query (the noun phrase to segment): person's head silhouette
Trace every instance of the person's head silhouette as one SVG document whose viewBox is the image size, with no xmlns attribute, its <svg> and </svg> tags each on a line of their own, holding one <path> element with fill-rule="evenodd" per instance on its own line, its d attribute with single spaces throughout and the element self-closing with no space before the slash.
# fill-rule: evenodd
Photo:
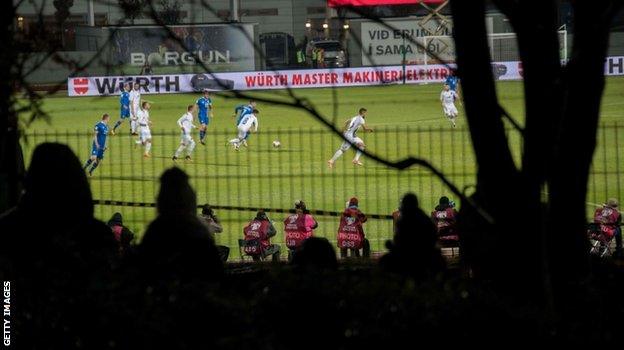
<svg viewBox="0 0 624 350">
<path fill-rule="evenodd" d="M 194 216 L 196 211 L 196 196 L 195 192 L 189 183 L 189 177 L 185 172 L 178 168 L 174 167 L 165 171 L 160 178 L 161 185 L 157 200 L 157 208 L 160 215 L 187 215 Z"/>
<path fill-rule="evenodd" d="M 43 143 L 35 148 L 30 165 L 25 177 L 25 190 L 22 200 L 22 207 L 26 210 L 31 210 L 39 215 L 50 217 L 70 212 L 73 218 L 92 218 L 94 209 L 90 187 L 80 162 L 76 156 L 68 146 L 56 143 Z"/>
</svg>

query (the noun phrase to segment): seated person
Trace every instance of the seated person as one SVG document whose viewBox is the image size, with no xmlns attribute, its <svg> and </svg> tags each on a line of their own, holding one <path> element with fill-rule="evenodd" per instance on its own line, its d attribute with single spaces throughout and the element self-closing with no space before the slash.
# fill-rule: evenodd
<svg viewBox="0 0 624 350">
<path fill-rule="evenodd" d="M 448 197 L 444 196 L 440 198 L 439 203 L 431 214 L 431 218 L 436 228 L 440 241 L 447 243 L 458 242 L 458 237 L 456 228 L 457 222 L 457 212 L 454 208 L 454 202 L 450 201 Z"/>
<path fill-rule="evenodd" d="M 354 197 L 349 200 L 346 208 L 341 217 L 338 232 L 337 243 L 340 250 L 340 254 L 341 258 L 347 258 L 349 249 L 351 252 L 351 257 L 360 257 L 360 249 L 364 249 L 364 256 L 368 258 L 370 251 L 370 247 L 363 231 L 363 223 L 367 221 L 367 217 L 358 209 L 358 199 Z"/>
<path fill-rule="evenodd" d="M 618 206 L 618 201 L 611 197 L 601 208 L 597 208 L 594 215 L 594 223 L 599 225 L 598 230 L 605 235 L 608 241 L 615 236 L 616 242 L 616 249 L 615 254 L 619 256 L 621 255 L 622 245 L 621 223 L 622 219 L 621 215 L 617 208 Z"/>
<path fill-rule="evenodd" d="M 259 261 L 268 256 L 272 256 L 272 261 L 276 262 L 279 261 L 280 253 L 280 245 L 270 243 L 270 237 L 275 236 L 277 231 L 264 211 L 260 210 L 252 221 L 244 227 L 243 231 L 244 235 L 245 245 L 243 249 L 246 255 L 251 256 L 254 261 Z"/>
<path fill-rule="evenodd" d="M 318 224 L 307 209 L 305 203 L 301 199 L 295 202 L 295 211 L 284 220 L 285 242 L 289 250 L 288 254 L 290 262 L 295 250 L 307 239 L 313 236 L 314 232 L 313 230 L 317 228 Z"/>
<path fill-rule="evenodd" d="M 214 213 L 213 209 L 206 203 L 202 208 L 202 212 L 199 217 L 202 222 L 206 225 L 210 234 L 214 241 L 220 258 L 222 262 L 226 262 L 229 256 L 230 248 L 226 246 L 216 245 L 216 233 L 220 233 L 223 232 L 223 229 L 218 218 Z"/>
<path fill-rule="evenodd" d="M 111 229 L 113 233 L 114 237 L 116 241 L 119 245 L 119 251 L 122 256 L 130 247 L 131 243 L 134 238 L 134 234 L 127 226 L 123 225 L 123 221 L 122 214 L 118 212 L 115 212 L 107 224 Z"/>
</svg>

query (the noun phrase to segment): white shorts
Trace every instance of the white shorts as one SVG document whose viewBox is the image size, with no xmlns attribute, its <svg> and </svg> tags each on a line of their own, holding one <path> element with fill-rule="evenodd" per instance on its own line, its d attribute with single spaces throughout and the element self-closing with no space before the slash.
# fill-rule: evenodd
<svg viewBox="0 0 624 350">
<path fill-rule="evenodd" d="M 353 144 L 364 144 L 363 140 L 360 138 L 356 136 L 346 135 L 344 135 L 346 139 L 350 141 L 351 142 L 345 141 L 343 142 L 340 148 L 343 152 L 344 151 L 348 150 L 351 146 Z"/>
<path fill-rule="evenodd" d="M 186 146 L 194 142 L 191 135 L 185 133 L 181 135 L 181 139 L 180 143 Z"/>
<path fill-rule="evenodd" d="M 444 114 L 448 117 L 455 117 L 458 115 L 458 111 L 454 104 L 444 104 L 443 108 Z"/>
<path fill-rule="evenodd" d="M 140 141 L 144 143 L 146 140 L 150 140 L 151 138 L 151 132 L 148 126 L 140 126 L 140 130 L 139 135 Z"/>
<path fill-rule="evenodd" d="M 250 130 L 251 128 L 240 127 L 239 125 L 238 130 L 238 138 L 239 140 L 243 140 L 247 134 Z"/>
</svg>

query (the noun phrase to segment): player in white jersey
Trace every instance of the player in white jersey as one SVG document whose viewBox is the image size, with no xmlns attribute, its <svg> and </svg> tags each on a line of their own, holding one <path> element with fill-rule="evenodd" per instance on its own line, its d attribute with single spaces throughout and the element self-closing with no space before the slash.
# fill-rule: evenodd
<svg viewBox="0 0 624 350">
<path fill-rule="evenodd" d="M 140 144 L 144 145 L 144 158 L 149 158 L 152 144 L 152 140 L 150 127 L 152 123 L 149 116 L 149 110 L 151 107 L 150 102 L 144 101 L 139 109 L 136 114 L 137 118 L 137 122 L 139 130 L 139 138 Z"/>
<path fill-rule="evenodd" d="M 131 91 L 130 92 L 130 97 L 131 127 L 131 131 L 132 135 L 137 135 L 138 126 L 137 119 L 137 114 L 140 109 L 141 102 L 140 84 L 135 82 Z"/>
<path fill-rule="evenodd" d="M 456 127 L 456 120 L 458 113 L 458 111 L 454 103 L 458 96 L 456 92 L 452 90 L 450 90 L 449 85 L 445 84 L 443 90 L 440 95 L 440 99 L 445 116 L 449 119 L 454 127 Z"/>
<path fill-rule="evenodd" d="M 195 109 L 195 104 L 187 106 L 187 112 L 178 119 L 177 123 L 180 128 L 182 132 L 180 145 L 172 158 L 173 161 L 176 161 L 186 150 L 185 160 L 191 161 L 191 155 L 195 147 L 195 142 L 192 137 L 192 129 L 198 127 L 193 124 L 193 120 Z"/>
<path fill-rule="evenodd" d="M 343 133 L 345 140 L 341 146 L 335 153 L 333 157 L 327 162 L 330 169 L 333 168 L 336 160 L 346 151 L 350 148 L 352 144 L 355 144 L 358 149 L 352 163 L 360 166 L 364 165 L 359 159 L 365 146 L 363 140 L 356 135 L 356 134 L 360 127 L 367 132 L 371 132 L 374 130 L 365 125 L 365 119 L 367 111 L 365 108 L 360 108 L 358 115 L 348 120 L 345 124 L 345 132 Z"/>
<path fill-rule="evenodd" d="M 256 109 L 253 109 L 252 113 L 244 115 L 241 119 L 237 126 L 238 130 L 238 134 L 237 138 L 232 139 L 228 141 L 228 144 L 232 144 L 235 150 L 239 150 L 241 144 L 245 139 L 249 132 L 251 132 L 252 127 L 254 127 L 253 133 L 258 131 L 258 120 L 256 116 L 260 112 Z"/>
</svg>

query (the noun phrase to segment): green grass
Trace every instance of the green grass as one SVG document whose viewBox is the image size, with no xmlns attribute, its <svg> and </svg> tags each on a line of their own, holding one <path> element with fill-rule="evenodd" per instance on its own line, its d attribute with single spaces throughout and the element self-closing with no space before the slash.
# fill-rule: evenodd
<svg viewBox="0 0 624 350">
<path fill-rule="evenodd" d="M 430 210 L 441 195 L 449 195 L 449 191 L 425 170 L 416 167 L 399 173 L 364 158 L 365 167 L 355 168 L 351 163 L 352 149 L 338 161 L 336 169 L 329 170 L 325 164 L 343 141 L 322 127 L 318 121 L 301 111 L 276 105 L 259 104 L 260 133 L 251 135 L 249 148 L 236 152 L 225 146 L 225 141 L 235 136 L 234 120 L 231 116 L 234 106 L 245 101 L 215 97 L 215 116 L 209 128 L 208 145 L 197 145 L 193 163 L 179 162 L 179 166 L 190 174 L 200 203 L 252 207 L 290 208 L 296 199 L 304 199 L 310 209 L 340 211 L 351 196 L 359 196 L 361 209 L 366 213 L 389 214 L 396 208 L 401 194 L 411 190 L 419 195 L 423 208 Z M 475 162 L 461 107 L 458 129 L 452 129 L 443 117 L 438 100 L 440 85 L 400 86 L 350 88 L 336 89 L 336 106 L 330 89 L 314 89 L 296 90 L 297 95 L 306 97 L 325 115 L 341 124 L 361 107 L 368 108 L 367 123 L 376 130 L 371 134 L 359 132 L 369 149 L 377 154 L 396 160 L 410 155 L 424 157 L 446 173 L 459 188 L 474 184 Z M 104 161 L 91 180 L 94 198 L 130 201 L 153 202 L 158 189 L 158 175 L 173 164 L 170 158 L 178 145 L 179 135 L 175 122 L 197 95 L 182 94 L 178 95 L 144 95 L 145 99 L 153 101 L 151 116 L 153 121 L 153 158 L 143 161 L 140 149 L 135 149 L 126 123 L 118 135 L 110 138 Z M 92 128 L 103 112 L 113 115 L 111 125 L 118 118 L 118 97 L 94 98 L 70 98 L 58 96 L 46 99 L 43 107 L 51 116 L 49 121 L 39 120 L 28 126 L 24 143 L 27 159 L 35 145 L 44 141 L 57 141 L 69 144 L 83 161 L 87 159 L 90 149 Z M 600 203 L 610 196 L 621 198 L 620 183 L 624 184 L 619 169 L 619 155 L 624 149 L 623 126 L 615 123 L 624 116 L 624 78 L 610 78 L 603 98 L 602 123 L 606 125 L 600 136 L 588 198 L 590 203 Z M 238 257 L 237 244 L 244 223 L 253 217 L 253 212 L 217 210 L 226 230 L 216 240 L 231 247 L 233 258 Z M 116 211 L 122 212 L 131 229 L 141 233 L 155 214 L 154 208 L 96 206 L 96 215 L 105 221 Z M 502 104 L 516 120 L 523 124 L 523 96 L 521 82 L 498 82 L 498 93 Z M 383 242 L 391 236 L 391 223 L 387 220 L 370 220 L 366 228 L 373 250 L 383 250 Z M 318 217 L 319 227 L 317 234 L 334 240 L 338 222 L 334 217 Z M 520 154 L 520 139 L 516 131 L 509 130 L 510 144 L 517 161 Z M 257 92 L 256 96 L 284 96 L 282 91 Z M 280 149 L 272 149 L 271 142 L 278 138 L 284 146 Z M 283 221 L 283 215 L 271 215 L 275 221 Z M 278 234 L 276 241 L 283 242 L 283 235 Z M 588 212 L 594 209 L 588 204 Z"/>
</svg>

